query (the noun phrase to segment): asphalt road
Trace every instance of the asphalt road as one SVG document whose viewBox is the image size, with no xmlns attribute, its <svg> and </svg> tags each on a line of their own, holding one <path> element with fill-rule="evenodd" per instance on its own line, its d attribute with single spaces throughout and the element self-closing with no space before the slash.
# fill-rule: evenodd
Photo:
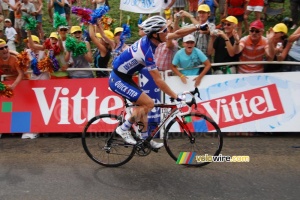
<svg viewBox="0 0 300 200">
<path fill-rule="evenodd" d="M 152 152 L 148 157 L 134 157 L 130 162 L 119 168 L 106 168 L 98 165 L 87 157 L 82 147 L 80 138 L 68 139 L 60 136 L 27 140 L 23 140 L 18 137 L 5 137 L 0 140 L 0 200 L 28 200 L 36 200 L 61 199 L 65 200 L 90 199 L 144 199 L 148 200 L 155 199 L 203 199 L 207 200 L 228 199 L 256 199 L 281 199 L 299 199 L 300 195 L 300 136 L 252 137 L 228 137 L 224 139 L 223 155 L 250 155 L 250 163 L 213 163 L 201 168 L 193 168 L 176 165 L 163 148 L 157 153 Z"/>
</svg>

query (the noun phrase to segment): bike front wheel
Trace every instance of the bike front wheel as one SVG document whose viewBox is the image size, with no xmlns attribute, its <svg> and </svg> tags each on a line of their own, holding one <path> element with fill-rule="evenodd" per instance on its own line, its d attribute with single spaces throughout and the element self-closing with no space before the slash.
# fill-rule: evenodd
<svg viewBox="0 0 300 200">
<path fill-rule="evenodd" d="M 167 151 L 170 156 L 175 160 L 177 164 L 189 165 L 198 167 L 206 165 L 212 162 L 213 156 L 217 156 L 221 151 L 223 143 L 223 139 L 221 131 L 218 125 L 210 118 L 198 112 L 195 112 L 181 117 L 177 117 L 168 123 L 167 124 L 164 135 L 164 144 Z"/>
<path fill-rule="evenodd" d="M 108 167 L 117 167 L 122 165 L 126 163 L 131 160 L 135 153 L 134 146 L 126 143 L 120 136 L 115 133 L 115 129 L 120 125 L 122 120 L 117 115 L 107 114 L 101 114 L 103 115 L 96 116 L 89 120 L 84 129 L 82 135 L 82 144 L 85 151 L 88 156 L 95 162 L 101 165 Z"/>
</svg>

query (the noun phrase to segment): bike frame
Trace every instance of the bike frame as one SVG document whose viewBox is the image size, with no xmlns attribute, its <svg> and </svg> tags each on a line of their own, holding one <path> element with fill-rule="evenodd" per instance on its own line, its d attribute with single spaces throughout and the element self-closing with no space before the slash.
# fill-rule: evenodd
<svg viewBox="0 0 300 200">
<path fill-rule="evenodd" d="M 184 122 L 180 117 L 187 114 L 191 113 L 192 108 L 190 106 L 187 112 L 181 112 L 177 106 L 176 104 L 154 104 L 154 107 L 157 108 L 167 108 L 171 109 L 170 113 L 169 113 L 165 116 L 163 118 L 160 123 L 156 126 L 155 125 L 154 131 L 153 129 L 151 133 L 146 139 L 146 141 L 150 142 L 158 133 L 163 127 L 168 120 L 173 120 L 177 117 L 177 121 L 184 130 L 183 130 L 189 137 L 191 136 L 190 131 Z M 131 108 L 134 107 L 138 106 L 139 105 L 129 104 L 125 98 L 124 97 L 125 109 L 124 108 L 125 112 L 123 110 L 122 113 L 124 119 L 126 115 Z M 139 132 L 139 131 L 136 125 L 134 123 L 133 128 L 136 133 Z"/>
</svg>

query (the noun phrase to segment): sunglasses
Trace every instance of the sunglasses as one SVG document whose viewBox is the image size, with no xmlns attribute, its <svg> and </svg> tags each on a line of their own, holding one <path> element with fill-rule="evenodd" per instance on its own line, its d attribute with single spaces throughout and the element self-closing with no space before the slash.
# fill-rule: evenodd
<svg viewBox="0 0 300 200">
<path fill-rule="evenodd" d="M 231 26 L 231 23 L 223 23 L 223 26 Z"/>
<path fill-rule="evenodd" d="M 260 33 L 262 31 L 258 30 L 251 29 L 250 31 L 251 33 L 255 32 L 256 33 Z"/>
<path fill-rule="evenodd" d="M 72 34 L 81 34 L 83 32 L 79 31 L 77 31 Z"/>
<path fill-rule="evenodd" d="M 166 28 L 156 33 L 166 33 L 168 29 L 167 30 L 167 26 Z"/>
<path fill-rule="evenodd" d="M 62 28 L 62 29 L 59 30 L 61 31 L 65 31 L 65 32 L 69 30 L 67 29 Z"/>
<path fill-rule="evenodd" d="M 3 50 L 8 48 L 8 46 L 4 46 L 0 48 L 0 50 Z"/>
</svg>

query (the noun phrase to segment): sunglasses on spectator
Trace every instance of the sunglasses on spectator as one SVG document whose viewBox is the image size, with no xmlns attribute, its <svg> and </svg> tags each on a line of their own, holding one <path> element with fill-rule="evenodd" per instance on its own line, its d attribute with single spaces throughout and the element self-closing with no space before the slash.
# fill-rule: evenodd
<svg viewBox="0 0 300 200">
<path fill-rule="evenodd" d="M 231 26 L 231 23 L 223 23 L 223 26 Z"/>
<path fill-rule="evenodd" d="M 255 32 L 256 33 L 260 33 L 261 31 L 260 30 L 252 29 L 250 31 L 251 33 Z"/>
<path fill-rule="evenodd" d="M 166 33 L 168 29 L 167 30 L 167 26 L 166 28 L 156 33 Z"/>
<path fill-rule="evenodd" d="M 68 29 L 63 28 L 61 29 L 59 30 L 61 31 L 68 31 Z"/>
<path fill-rule="evenodd" d="M 0 50 L 3 50 L 8 48 L 7 44 L 6 46 L 1 47 Z"/>
</svg>

